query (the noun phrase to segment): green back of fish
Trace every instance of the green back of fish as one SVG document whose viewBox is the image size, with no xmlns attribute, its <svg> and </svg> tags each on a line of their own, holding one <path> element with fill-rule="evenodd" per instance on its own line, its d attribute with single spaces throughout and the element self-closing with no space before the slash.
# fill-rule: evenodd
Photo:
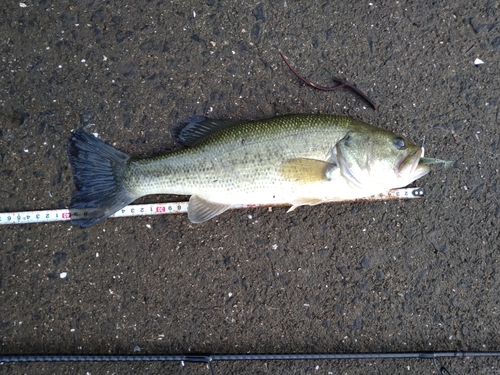
<svg viewBox="0 0 500 375">
<path fill-rule="evenodd" d="M 136 159 L 132 161 L 129 169 L 125 176 L 125 183 L 130 190 L 139 195 L 167 193 L 184 195 L 199 194 L 206 196 L 212 194 L 235 194 L 246 189 L 264 189 L 268 186 L 283 183 L 284 177 L 280 166 L 287 160 L 301 158 L 327 161 L 335 144 L 351 130 L 364 131 L 384 131 L 378 128 L 348 117 L 331 115 L 289 115 L 265 120 L 248 122 L 228 127 L 205 137 L 194 146 L 165 155 L 148 159 Z"/>
</svg>

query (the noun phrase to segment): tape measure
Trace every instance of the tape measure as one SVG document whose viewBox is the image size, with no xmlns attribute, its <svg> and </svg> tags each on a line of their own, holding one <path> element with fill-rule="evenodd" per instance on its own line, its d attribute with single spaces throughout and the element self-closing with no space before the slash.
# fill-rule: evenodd
<svg viewBox="0 0 500 375">
<path fill-rule="evenodd" d="M 29 211 L 5 213 L 0 213 L 0 225 L 4 224 L 19 224 L 42 223 L 71 220 L 72 212 L 68 209 L 59 209 L 55 210 L 47 210 Z M 143 216 L 187 213 L 188 207 L 188 202 L 170 202 L 168 203 L 140 204 L 136 205 L 128 205 L 109 217 L 122 217 Z M 389 200 L 419 198 L 424 196 L 424 190 L 421 188 L 403 188 L 389 191 L 389 192 L 351 201 L 366 201 Z M 234 209 L 264 207 L 268 207 L 272 204 L 240 204 L 232 207 Z M 85 215 L 85 210 L 78 210 L 78 215 Z M 76 210 L 72 210 L 74 215 Z"/>
</svg>

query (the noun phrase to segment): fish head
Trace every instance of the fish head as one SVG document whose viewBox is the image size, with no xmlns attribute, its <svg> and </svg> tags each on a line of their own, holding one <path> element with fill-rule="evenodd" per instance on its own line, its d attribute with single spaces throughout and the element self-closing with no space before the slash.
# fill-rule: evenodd
<svg viewBox="0 0 500 375">
<path fill-rule="evenodd" d="M 420 159 L 423 154 L 423 149 L 403 137 L 388 131 L 373 127 L 368 127 L 351 131 L 341 140 L 336 144 L 335 148 L 337 159 L 342 175 L 349 181 L 350 185 L 372 194 L 406 186 L 415 180 L 429 173 L 429 166 L 420 163 Z"/>
</svg>

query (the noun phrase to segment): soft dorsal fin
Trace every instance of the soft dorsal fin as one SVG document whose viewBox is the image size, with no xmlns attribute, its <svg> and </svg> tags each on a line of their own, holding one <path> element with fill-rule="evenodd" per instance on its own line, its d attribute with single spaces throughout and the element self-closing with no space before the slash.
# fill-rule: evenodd
<svg viewBox="0 0 500 375">
<path fill-rule="evenodd" d="M 287 179 L 295 181 L 299 183 L 314 183 L 314 182 L 330 180 L 332 172 L 338 168 L 338 165 L 334 162 L 327 162 L 319 160 L 303 158 L 295 158 L 293 159 L 289 159 L 283 162 L 280 167 L 280 170 L 283 176 Z"/>
<path fill-rule="evenodd" d="M 224 212 L 233 206 L 230 204 L 225 204 L 212 202 L 200 197 L 196 195 L 192 195 L 189 200 L 188 209 L 188 217 L 191 222 L 196 223 L 201 223 L 206 221 Z"/>
<path fill-rule="evenodd" d="M 204 138 L 219 131 L 223 130 L 238 124 L 242 122 L 230 120 L 216 120 L 204 117 L 205 116 L 193 116 L 180 123 L 173 131 L 173 135 L 177 142 L 178 142 L 185 146 L 193 146 Z"/>
</svg>

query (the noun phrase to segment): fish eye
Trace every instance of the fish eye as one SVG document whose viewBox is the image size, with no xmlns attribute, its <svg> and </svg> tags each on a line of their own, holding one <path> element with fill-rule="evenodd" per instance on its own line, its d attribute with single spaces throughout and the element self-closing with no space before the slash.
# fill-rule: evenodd
<svg viewBox="0 0 500 375">
<path fill-rule="evenodd" d="M 399 150 L 401 150 L 405 148 L 406 144 L 405 145 L 405 140 L 401 137 L 400 136 L 396 136 L 395 138 L 394 136 L 393 142 L 394 146 Z"/>
</svg>

